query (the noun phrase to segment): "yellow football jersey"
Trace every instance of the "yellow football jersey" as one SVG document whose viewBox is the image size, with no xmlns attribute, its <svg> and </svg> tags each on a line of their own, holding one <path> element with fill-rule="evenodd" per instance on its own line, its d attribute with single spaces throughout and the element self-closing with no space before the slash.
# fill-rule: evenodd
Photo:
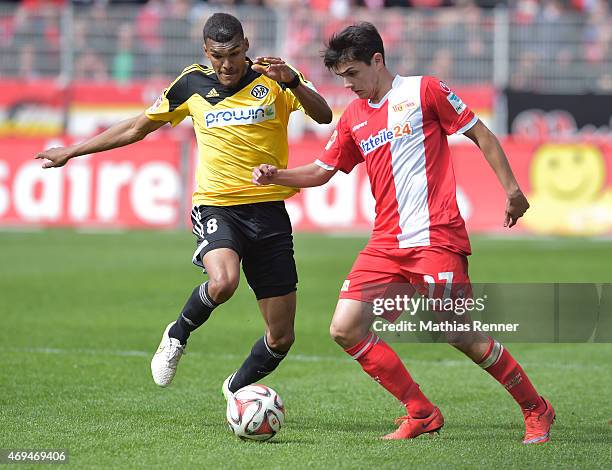
<svg viewBox="0 0 612 470">
<path fill-rule="evenodd" d="M 221 85 L 213 69 L 199 64 L 189 65 L 146 112 L 148 119 L 166 121 L 175 126 L 187 116 L 191 116 L 198 144 L 199 160 L 196 172 L 197 187 L 192 198 L 193 205 L 208 205 L 225 206 L 283 200 L 297 193 L 297 189 L 274 185 L 258 186 L 251 182 L 252 168 L 264 163 L 286 169 L 288 160 L 287 126 L 290 113 L 303 108 L 292 92 L 273 80 L 252 70 L 249 61 L 247 73 L 235 89 L 228 89 Z M 313 86 L 300 75 L 305 84 Z"/>
</svg>

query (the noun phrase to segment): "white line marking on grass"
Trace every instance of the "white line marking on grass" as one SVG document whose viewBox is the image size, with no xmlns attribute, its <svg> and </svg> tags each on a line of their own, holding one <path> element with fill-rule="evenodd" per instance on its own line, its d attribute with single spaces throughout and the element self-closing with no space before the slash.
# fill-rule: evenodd
<svg viewBox="0 0 612 470">
<path fill-rule="evenodd" d="M 37 348 L 9 348 L 5 350 L 13 352 L 35 353 L 50 354 L 66 354 L 64 355 L 76 354 L 97 355 L 104 356 L 141 357 L 145 357 L 149 356 L 149 353 L 143 351 L 129 350 L 113 350 L 91 349 L 86 349 L 78 348 L 72 349 L 50 348 L 44 348 L 41 347 Z"/>
<path fill-rule="evenodd" d="M 4 348 L 0 350 L 21 353 L 55 354 L 62 355 L 81 355 L 104 356 L 133 357 L 140 357 L 151 358 L 153 353 L 148 351 L 128 350 L 117 350 L 82 348 L 69 349 L 36 347 L 34 348 Z M 597 364 L 567 363 L 559 363 L 522 361 L 521 365 L 532 368 L 541 367 L 548 369 L 574 370 L 595 369 L 608 370 L 607 366 Z M 472 368 L 473 364 L 469 359 L 461 360 L 444 360 L 412 359 L 408 358 L 402 361 L 408 366 L 413 365 L 436 365 L 446 367 L 461 367 Z M 353 361 L 350 357 L 292 354 L 288 356 L 292 361 L 309 363 L 332 362 L 340 362 L 345 363 Z M 233 360 L 241 361 L 246 356 L 238 354 L 224 353 L 220 354 L 216 353 L 188 352 L 189 356 L 203 357 L 212 356 L 218 359 Z"/>
<path fill-rule="evenodd" d="M 4 349 L 11 352 L 28 353 L 53 354 L 59 354 L 70 355 L 77 354 L 107 356 L 132 357 L 151 357 L 153 353 L 144 351 L 132 350 L 113 350 L 101 349 L 79 348 L 69 349 L 55 348 L 36 347 L 32 348 L 9 348 Z M 348 360 L 348 358 L 329 356 L 301 355 L 296 354 L 289 356 L 294 360 L 301 362 L 310 362 L 341 361 Z M 188 356 L 213 356 L 217 358 L 232 360 L 239 359 L 244 359 L 243 355 L 223 353 L 222 354 L 210 353 L 188 352 Z"/>
</svg>

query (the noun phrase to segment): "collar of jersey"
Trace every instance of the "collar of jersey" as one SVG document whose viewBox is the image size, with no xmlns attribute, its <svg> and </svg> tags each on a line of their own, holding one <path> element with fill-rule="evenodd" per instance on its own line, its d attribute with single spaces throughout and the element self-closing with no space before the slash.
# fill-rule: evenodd
<svg viewBox="0 0 612 470">
<path fill-rule="evenodd" d="M 367 100 L 368 105 L 373 108 L 379 108 L 385 103 L 388 98 L 388 97 L 398 83 L 400 78 L 399 75 L 396 75 L 393 80 L 391 88 L 378 103 L 372 103 L 370 99 Z"/>
</svg>

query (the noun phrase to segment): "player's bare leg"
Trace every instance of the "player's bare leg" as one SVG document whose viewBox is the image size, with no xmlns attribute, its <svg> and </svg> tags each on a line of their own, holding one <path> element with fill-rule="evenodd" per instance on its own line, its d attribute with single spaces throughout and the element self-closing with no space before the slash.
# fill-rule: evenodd
<svg viewBox="0 0 612 470">
<path fill-rule="evenodd" d="M 296 309 L 296 292 L 292 292 L 284 296 L 262 299 L 258 301 L 260 309 L 266 325 L 266 337 L 268 346 L 274 350 L 288 352 L 293 343 L 295 338 L 294 331 L 294 325 Z"/>
<path fill-rule="evenodd" d="M 205 268 L 209 278 L 208 282 L 209 286 L 208 291 L 212 300 L 219 304 L 227 301 L 234 293 L 238 286 L 240 278 L 240 260 L 238 254 L 233 250 L 229 248 L 220 248 L 210 251 L 205 254 L 202 259 Z"/>
<path fill-rule="evenodd" d="M 345 350 L 354 346 L 370 333 L 370 328 L 376 315 L 372 314 L 372 306 L 367 303 L 350 299 L 340 299 L 337 304 L 330 327 L 330 334 L 333 340 Z"/>
<path fill-rule="evenodd" d="M 506 388 L 521 408 L 525 421 L 526 431 L 523 440 L 523 444 L 538 444 L 547 442 L 550 438 L 549 433 L 556 414 L 549 401 L 539 395 L 521 366 L 499 342 L 478 332 L 470 332 L 452 333 L 447 336 L 448 343 L 461 351 L 487 372 Z M 462 315 L 463 320 L 469 322 L 469 317 Z"/>
<path fill-rule="evenodd" d="M 350 355 L 360 364 L 363 370 L 406 406 L 407 415 L 398 419 L 396 423 L 401 425 L 396 431 L 383 437 L 385 439 L 409 439 L 425 433 L 434 433 L 439 431 L 445 422 L 439 410 L 428 400 L 414 381 L 397 355 L 387 344 L 372 332 L 370 328 L 375 317 L 373 313 L 371 304 L 351 299 L 339 299 L 330 328 L 330 333 L 333 339 Z"/>
<path fill-rule="evenodd" d="M 274 371 L 286 356 L 294 341 L 294 324 L 296 308 L 296 292 L 294 291 L 286 295 L 262 299 L 258 301 L 260 309 L 266 325 L 265 335 L 254 344 L 250 354 L 239 369 L 226 380 L 222 386 L 225 397 L 245 386 L 260 380 Z"/>
<path fill-rule="evenodd" d="M 169 385 L 175 376 L 178 363 L 184 352 L 188 338 L 192 332 L 206 322 L 213 310 L 220 304 L 228 300 L 233 294 L 238 286 L 240 275 L 240 261 L 237 253 L 233 250 L 226 248 L 219 248 L 207 252 L 202 259 L 203 264 L 209 276 L 208 280 L 194 289 L 185 304 L 177 320 L 169 324 L 164 331 L 159 347 L 151 362 L 151 371 L 156 384 L 163 387 Z"/>
</svg>

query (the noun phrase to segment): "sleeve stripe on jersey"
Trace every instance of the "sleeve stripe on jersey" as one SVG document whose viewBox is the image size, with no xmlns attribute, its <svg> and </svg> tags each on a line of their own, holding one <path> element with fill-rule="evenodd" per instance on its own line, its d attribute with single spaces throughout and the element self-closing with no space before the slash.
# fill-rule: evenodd
<svg viewBox="0 0 612 470">
<path fill-rule="evenodd" d="M 169 108 L 168 111 L 173 111 L 185 103 L 190 98 L 191 94 L 188 85 L 188 75 L 195 72 L 206 73 L 206 69 L 198 64 L 192 64 L 184 69 L 182 73 L 165 89 L 163 93 L 169 104 Z"/>
<path fill-rule="evenodd" d="M 334 171 L 336 168 L 325 163 L 318 159 L 313 163 L 328 171 Z"/>
<path fill-rule="evenodd" d="M 460 129 L 457 132 L 456 130 L 456 134 L 462 134 L 466 132 L 470 129 L 477 123 L 478 119 L 478 117 L 474 115 L 473 119 Z"/>
<path fill-rule="evenodd" d="M 209 71 L 207 67 L 203 67 L 199 64 L 193 64 L 186 67 L 182 72 L 164 91 L 164 95 L 167 96 L 168 92 L 186 75 L 193 72 L 199 71 L 206 74 L 209 74 Z"/>
</svg>

